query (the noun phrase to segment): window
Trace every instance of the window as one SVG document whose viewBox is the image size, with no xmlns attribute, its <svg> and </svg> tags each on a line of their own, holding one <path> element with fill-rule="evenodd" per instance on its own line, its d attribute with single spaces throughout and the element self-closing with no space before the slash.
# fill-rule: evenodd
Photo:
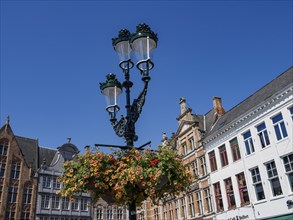
<svg viewBox="0 0 293 220">
<path fill-rule="evenodd" d="M 48 220 L 48 217 L 40 217 L 40 220 Z"/>
<path fill-rule="evenodd" d="M 49 195 L 42 195 L 41 198 L 41 208 L 44 209 L 49 209 L 49 205 L 50 197 Z"/>
<path fill-rule="evenodd" d="M 19 178 L 20 170 L 20 163 L 18 162 L 13 162 L 11 166 L 11 173 L 10 178 L 13 179 L 17 179 Z"/>
<path fill-rule="evenodd" d="M 30 220 L 30 211 L 28 208 L 27 210 L 23 210 L 21 214 L 21 220 Z"/>
<path fill-rule="evenodd" d="M 244 174 L 243 172 L 241 173 L 237 175 L 236 175 L 238 186 L 239 193 L 241 202 L 241 205 L 248 204 L 250 203 L 248 202 L 250 202 L 248 193 L 247 186 Z"/>
<path fill-rule="evenodd" d="M 235 207 L 236 203 L 235 202 L 234 192 L 232 183 L 231 178 L 228 178 L 224 180 L 225 183 L 226 193 L 228 205 L 228 208 L 232 208 Z"/>
<path fill-rule="evenodd" d="M 189 137 L 189 142 L 191 151 L 195 149 L 195 146 L 194 139 L 192 136 L 190 139 Z"/>
<path fill-rule="evenodd" d="M 88 206 L 87 199 L 83 198 L 79 199 L 81 200 L 81 211 L 87 211 L 88 210 Z"/>
<path fill-rule="evenodd" d="M 60 197 L 58 196 L 52 195 L 52 209 L 59 209 L 60 207 Z"/>
<path fill-rule="evenodd" d="M 183 144 L 182 142 L 183 154 L 186 155 L 188 153 L 187 148 L 186 142 L 184 142 Z"/>
<path fill-rule="evenodd" d="M 194 217 L 195 216 L 194 203 L 193 195 L 191 194 L 190 193 L 188 197 L 189 201 L 189 208 L 191 217 Z"/>
<path fill-rule="evenodd" d="M 77 210 L 79 209 L 79 199 L 78 198 L 74 198 L 74 200 L 71 204 L 71 209 L 76 211 Z"/>
<path fill-rule="evenodd" d="M 62 210 L 69 210 L 69 198 L 65 197 L 65 199 L 63 196 L 62 201 Z"/>
<path fill-rule="evenodd" d="M 292 106 L 290 108 L 289 106 L 289 110 L 291 115 L 292 121 L 293 119 L 293 106 Z"/>
<path fill-rule="evenodd" d="M 5 216 L 5 220 L 15 220 L 15 209 L 13 208 L 9 208 L 6 212 Z"/>
<path fill-rule="evenodd" d="M 24 188 L 23 197 L 23 203 L 26 204 L 30 204 L 31 202 L 32 192 L 32 188 L 31 186 L 27 186 Z"/>
<path fill-rule="evenodd" d="M 43 188 L 50 188 L 51 186 L 51 176 L 43 176 L 43 180 L 42 184 Z"/>
<path fill-rule="evenodd" d="M 154 214 L 155 220 L 159 220 L 159 214 L 158 207 L 157 207 L 155 208 L 154 209 Z"/>
<path fill-rule="evenodd" d="M 17 194 L 18 188 L 17 186 L 11 185 L 10 187 L 9 185 L 8 194 L 8 201 L 6 202 L 11 203 L 16 203 Z"/>
<path fill-rule="evenodd" d="M 223 211 L 223 202 L 221 190 L 220 185 L 220 183 L 218 182 L 214 184 L 213 183 L 214 189 L 215 198 L 216 202 L 216 206 L 217 212 Z"/>
<path fill-rule="evenodd" d="M 56 189 L 60 189 L 60 183 L 58 181 L 58 177 L 55 176 L 51 179 L 53 179 L 53 188 Z M 50 186 L 49 185 L 49 187 L 50 187 Z"/>
<path fill-rule="evenodd" d="M 252 141 L 251 133 L 252 132 L 248 131 L 247 132 L 243 134 L 244 142 L 245 143 L 246 155 L 249 155 L 255 151 L 254 148 L 253 139 Z"/>
<path fill-rule="evenodd" d="M 275 163 L 273 160 L 265 165 L 267 170 L 268 179 L 270 182 L 273 196 L 283 195 L 282 190 L 279 179 L 278 174 Z"/>
<path fill-rule="evenodd" d="M 97 220 L 102 220 L 103 218 L 103 207 L 100 205 L 98 205 L 97 208 Z"/>
<path fill-rule="evenodd" d="M 220 147 L 219 146 L 219 150 L 221 161 L 221 163 L 222 167 L 223 167 L 227 165 L 228 165 L 228 159 L 225 145 L 224 145 Z"/>
<path fill-rule="evenodd" d="M 170 202 L 169 205 L 169 211 L 170 219 L 173 220 L 174 219 L 173 212 L 172 202 Z"/>
<path fill-rule="evenodd" d="M 50 220 L 58 220 L 58 217 L 50 217 Z"/>
<path fill-rule="evenodd" d="M 123 218 L 123 209 L 119 207 L 118 206 L 117 213 L 117 218 L 118 220 L 122 220 Z"/>
<path fill-rule="evenodd" d="M 167 205 L 166 204 L 164 205 L 163 206 L 164 219 L 168 219 L 167 212 Z"/>
<path fill-rule="evenodd" d="M 235 138 L 230 141 L 230 145 L 232 153 L 233 160 L 234 162 L 242 158 L 241 157 L 239 146 L 238 143 L 237 138 Z"/>
<path fill-rule="evenodd" d="M 112 206 L 108 206 L 107 211 L 107 220 L 109 220 L 113 219 L 113 211 Z"/>
<path fill-rule="evenodd" d="M 206 211 L 209 213 L 212 212 L 212 202 L 210 190 L 211 189 L 208 188 L 204 189 L 204 195 L 206 207 Z"/>
<path fill-rule="evenodd" d="M 280 112 L 279 114 L 273 117 L 272 120 L 274 127 L 275 133 L 278 141 L 279 140 L 280 140 L 288 136 L 287 133 L 284 121 L 283 120 L 282 114 Z"/>
<path fill-rule="evenodd" d="M 255 190 L 256 198 L 258 201 L 266 198 L 265 197 L 265 196 L 263 188 L 260 174 L 259 169 L 257 166 L 256 168 L 254 168 L 250 170 L 252 178 L 253 185 Z"/>
<path fill-rule="evenodd" d="M 4 139 L 3 138 L 0 142 L 0 155 L 5 156 L 7 155 L 8 145 L 8 140 Z"/>
<path fill-rule="evenodd" d="M 215 152 L 213 151 L 209 153 L 208 152 L 209 158 L 211 169 L 212 172 L 217 170 L 217 166 L 216 161 Z"/>
<path fill-rule="evenodd" d="M 185 220 L 187 217 L 187 215 L 186 204 L 184 196 L 181 200 L 181 206 L 184 218 Z"/>
<path fill-rule="evenodd" d="M 2 160 L 1 162 L 0 160 L 0 178 L 3 177 L 4 177 L 6 164 L 6 160 Z"/>
<path fill-rule="evenodd" d="M 179 204 L 179 200 L 176 200 L 175 203 L 175 210 L 176 218 L 179 219 L 180 219 L 180 215 Z"/>
<path fill-rule="evenodd" d="M 292 153 L 288 155 L 283 157 L 283 161 L 285 169 L 285 172 L 288 177 L 290 188 L 292 193 L 293 191 L 293 153 Z M 293 108 L 292 106 L 291 108 Z"/>
<path fill-rule="evenodd" d="M 198 214 L 201 215 L 203 214 L 203 212 L 202 199 L 201 192 L 196 192 L 196 201 L 198 209 Z"/>
<path fill-rule="evenodd" d="M 264 122 L 262 123 L 256 127 L 257 129 L 258 134 L 259 138 L 262 148 L 264 148 L 269 145 L 270 145 L 270 142 L 268 134 L 265 123 Z"/>
<path fill-rule="evenodd" d="M 192 162 L 192 169 L 195 177 L 196 176 L 197 177 L 199 175 L 198 168 L 197 160 L 196 160 Z"/>
<path fill-rule="evenodd" d="M 206 165 L 205 157 L 204 156 L 199 159 L 200 161 L 200 167 L 202 172 L 202 176 L 205 176 L 207 174 Z"/>
</svg>

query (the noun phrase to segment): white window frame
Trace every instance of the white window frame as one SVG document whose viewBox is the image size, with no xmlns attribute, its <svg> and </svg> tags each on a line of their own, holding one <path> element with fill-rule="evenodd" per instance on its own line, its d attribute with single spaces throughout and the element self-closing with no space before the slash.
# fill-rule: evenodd
<svg viewBox="0 0 293 220">
<path fill-rule="evenodd" d="M 255 150 L 253 142 L 252 135 L 250 130 L 248 130 L 242 134 L 244 142 L 245 150 L 246 157 L 247 156 L 252 154 L 256 151 Z M 243 137 L 247 134 L 249 133 L 251 134 L 247 137 Z"/>
</svg>

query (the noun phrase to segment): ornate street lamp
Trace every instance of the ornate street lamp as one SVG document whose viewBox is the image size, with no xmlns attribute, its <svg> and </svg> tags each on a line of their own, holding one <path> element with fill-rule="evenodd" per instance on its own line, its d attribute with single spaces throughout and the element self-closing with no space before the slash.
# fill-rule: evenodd
<svg viewBox="0 0 293 220">
<path fill-rule="evenodd" d="M 143 107 L 150 79 L 149 72 L 154 66 L 154 64 L 151 59 L 152 55 L 152 51 L 157 47 L 158 36 L 150 28 L 147 24 L 140 24 L 136 27 L 136 31 L 133 35 L 126 29 L 121 30 L 117 38 L 113 38 L 112 42 L 114 49 L 118 54 L 120 59 L 119 67 L 122 69 L 125 78 L 122 84 L 117 80 L 115 74 L 108 74 L 106 83 L 100 83 L 101 92 L 106 96 L 107 104 L 106 110 L 107 110 L 110 116 L 110 120 L 116 134 L 120 137 L 124 137 L 127 146 L 121 146 L 120 149 L 128 149 L 134 146 L 134 143 L 138 138 L 135 132 L 135 124 L 139 117 Z M 130 88 L 134 85 L 130 80 L 130 69 L 132 69 L 134 65 L 131 59 L 132 53 L 135 53 L 137 61 L 136 66 L 142 76 L 142 80 L 144 83 L 144 87 L 137 99 L 134 99 L 131 105 Z M 118 97 L 122 92 L 122 88 L 125 88 L 126 100 L 126 116 L 121 116 L 119 122 L 116 117 L 117 113 L 120 109 L 118 103 Z M 136 206 L 134 200 L 129 206 L 129 220 L 136 220 Z"/>
</svg>

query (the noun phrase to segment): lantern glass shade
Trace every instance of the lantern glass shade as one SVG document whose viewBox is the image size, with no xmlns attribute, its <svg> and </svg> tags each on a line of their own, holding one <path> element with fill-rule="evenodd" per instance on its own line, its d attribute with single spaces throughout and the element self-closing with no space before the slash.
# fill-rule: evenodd
<svg viewBox="0 0 293 220">
<path fill-rule="evenodd" d="M 116 86 L 110 86 L 112 87 L 107 87 L 102 90 L 102 93 L 105 95 L 106 99 L 107 106 L 106 108 L 109 113 L 110 111 L 110 113 L 119 111 L 119 97 L 122 92 L 121 88 L 120 88 Z"/>
<path fill-rule="evenodd" d="M 156 46 L 156 41 L 148 36 L 144 37 L 140 37 L 136 39 L 132 42 L 132 49 L 135 51 L 136 57 L 138 61 L 139 62 L 143 60 L 151 59 L 153 57 L 151 57 L 153 49 L 155 49 L 157 45 Z"/>
<path fill-rule="evenodd" d="M 118 54 L 120 61 L 121 62 L 126 61 L 130 59 L 131 59 L 131 53 L 132 51 L 130 46 L 129 41 L 121 41 L 117 43 L 114 48 L 115 48 L 115 50 Z"/>
</svg>

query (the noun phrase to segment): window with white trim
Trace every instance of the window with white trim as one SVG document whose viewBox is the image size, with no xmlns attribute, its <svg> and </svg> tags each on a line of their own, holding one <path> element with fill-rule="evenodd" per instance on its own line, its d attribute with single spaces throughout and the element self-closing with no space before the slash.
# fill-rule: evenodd
<svg viewBox="0 0 293 220">
<path fill-rule="evenodd" d="M 117 210 L 117 218 L 118 220 L 122 220 L 123 218 L 123 209 L 120 207 L 118 207 Z"/>
<path fill-rule="evenodd" d="M 159 212 L 158 207 L 155 207 L 154 210 L 154 214 L 155 220 L 159 220 Z"/>
<path fill-rule="evenodd" d="M 51 199 L 52 205 L 51 204 L 52 209 L 59 209 L 60 207 L 60 197 L 58 196 L 52 195 Z"/>
<path fill-rule="evenodd" d="M 171 201 L 169 204 L 169 215 L 171 220 L 174 220 L 173 211 L 173 206 Z"/>
<path fill-rule="evenodd" d="M 6 165 L 6 159 L 4 159 L 0 161 L 0 178 L 3 177 L 4 177 Z"/>
<path fill-rule="evenodd" d="M 213 211 L 212 206 L 212 200 L 210 190 L 211 189 L 208 188 L 204 189 L 204 197 L 206 206 L 206 210 L 208 214 L 209 213 Z"/>
<path fill-rule="evenodd" d="M 196 202 L 198 210 L 198 214 L 201 215 L 203 214 L 203 209 L 202 198 L 200 190 L 199 192 L 196 192 Z"/>
<path fill-rule="evenodd" d="M 235 136 L 235 138 L 229 141 L 231 149 L 233 160 L 234 162 L 240 159 L 241 159 L 241 155 L 239 147 L 237 138 Z"/>
<path fill-rule="evenodd" d="M 24 209 L 26 210 L 22 210 L 21 216 L 21 220 L 30 220 L 30 210 L 28 209 Z"/>
<path fill-rule="evenodd" d="M 281 195 L 283 194 L 279 179 L 277 169 L 275 163 L 275 161 L 272 161 L 265 164 L 267 171 L 268 179 L 270 183 L 272 191 L 272 195 L 275 196 Z"/>
<path fill-rule="evenodd" d="M 243 134 L 244 141 L 246 153 L 246 155 L 249 155 L 253 153 L 254 152 L 255 152 L 253 141 L 252 139 L 250 130 L 249 130 Z"/>
<path fill-rule="evenodd" d="M 81 211 L 88 211 L 88 202 L 86 198 L 82 198 L 80 199 L 81 203 L 80 201 L 81 205 L 81 209 L 80 207 Z"/>
<path fill-rule="evenodd" d="M 75 210 L 79 210 L 79 199 L 78 198 L 74 198 L 74 200 L 75 201 L 71 202 L 71 209 L 77 211 Z"/>
<path fill-rule="evenodd" d="M 103 220 L 103 206 L 99 205 L 97 207 L 97 216 L 96 214 L 97 220 Z"/>
<path fill-rule="evenodd" d="M 113 218 L 113 207 L 112 206 L 108 206 L 107 209 L 107 220 L 112 220 Z"/>
<path fill-rule="evenodd" d="M 219 151 L 221 162 L 222 167 L 227 166 L 229 164 L 228 160 L 227 153 L 225 145 L 223 145 L 218 148 L 219 150 Z"/>
<path fill-rule="evenodd" d="M 189 137 L 189 142 L 191 151 L 193 151 L 195 148 L 195 144 L 194 139 L 192 136 L 190 139 Z"/>
<path fill-rule="evenodd" d="M 257 201 L 264 199 L 265 199 L 265 196 L 263 187 L 261 178 L 259 170 L 259 168 L 257 167 L 250 169 L 252 180 Z"/>
<path fill-rule="evenodd" d="M 195 159 L 192 163 L 192 167 L 193 173 L 197 178 L 199 175 L 198 167 L 197 160 L 197 159 Z"/>
<path fill-rule="evenodd" d="M 10 185 L 8 189 L 8 201 L 6 202 L 11 203 L 16 203 L 16 200 L 18 192 L 18 186 L 14 185 Z"/>
<path fill-rule="evenodd" d="M 210 166 L 211 172 L 216 171 L 217 169 L 217 165 L 216 158 L 214 150 L 208 153 L 209 157 Z"/>
<path fill-rule="evenodd" d="M 68 197 L 62 197 L 62 210 L 69 210 L 69 207 L 70 201 Z"/>
<path fill-rule="evenodd" d="M 235 198 L 234 193 L 234 191 L 231 178 L 228 178 L 224 180 L 225 183 L 226 193 L 228 205 L 228 208 L 232 208 L 236 206 Z"/>
<path fill-rule="evenodd" d="M 278 141 L 288 136 L 287 132 L 283 118 L 282 113 L 279 113 L 279 114 L 273 117 L 272 120 L 275 132 L 276 137 Z"/>
<path fill-rule="evenodd" d="M 49 209 L 50 208 L 49 204 L 50 206 L 50 195 L 45 194 L 41 196 L 41 208 L 44 209 Z"/>
<path fill-rule="evenodd" d="M 11 166 L 11 171 L 10 178 L 13 179 L 19 179 L 20 170 L 21 166 L 20 162 L 13 162 Z"/>
<path fill-rule="evenodd" d="M 223 209 L 223 200 L 220 186 L 220 182 L 215 183 L 213 184 L 214 188 L 214 193 L 216 202 L 216 206 L 217 212 L 223 211 L 224 207 Z"/>
<path fill-rule="evenodd" d="M 202 174 L 201 172 L 202 176 L 205 176 L 207 173 L 206 165 L 206 161 L 204 156 L 203 156 L 199 158 L 200 162 L 200 166 L 201 170 Z"/>
<path fill-rule="evenodd" d="M 60 184 L 58 180 L 58 177 L 57 176 L 53 176 L 52 178 L 53 186 L 54 189 L 60 189 Z"/>
<path fill-rule="evenodd" d="M 179 218 L 180 220 L 181 215 L 180 217 L 180 212 L 179 201 L 180 203 L 179 199 L 175 201 L 175 214 L 178 220 Z"/>
<path fill-rule="evenodd" d="M 6 212 L 5 216 L 5 220 L 15 220 L 15 208 L 10 207 Z"/>
<path fill-rule="evenodd" d="M 184 218 L 185 218 L 186 220 L 187 216 L 186 204 L 184 196 L 181 200 L 181 206 Z"/>
<path fill-rule="evenodd" d="M 238 185 L 239 195 L 240 195 L 241 205 L 248 204 L 250 203 L 248 191 L 246 181 L 244 174 L 244 172 L 241 173 L 236 175 Z"/>
<path fill-rule="evenodd" d="M 42 184 L 43 188 L 50 188 L 51 186 L 51 176 L 43 176 L 43 180 Z"/>
<path fill-rule="evenodd" d="M 167 204 L 163 205 L 163 209 L 164 219 L 168 219 L 167 212 L 167 205 L 165 205 Z"/>
<path fill-rule="evenodd" d="M 183 154 L 186 155 L 188 153 L 187 146 L 186 142 L 183 142 L 182 145 L 183 150 Z"/>
<path fill-rule="evenodd" d="M 190 216 L 193 217 L 195 216 L 194 201 L 193 194 L 189 194 L 188 196 L 189 204 Z"/>
<path fill-rule="evenodd" d="M 282 157 L 284 165 L 285 170 L 285 174 L 286 174 L 288 179 L 291 191 L 292 193 L 293 191 L 293 153 L 292 153 L 288 155 L 287 155 L 283 157 Z"/>
<path fill-rule="evenodd" d="M 25 186 L 23 194 L 23 203 L 25 204 L 29 204 L 31 203 L 32 191 L 32 186 L 30 185 L 26 186 Z"/>
<path fill-rule="evenodd" d="M 263 122 L 257 126 L 256 127 L 258 133 L 257 134 L 259 138 L 260 143 L 262 148 L 264 148 L 270 145 L 270 142 L 268 133 L 266 127 L 265 122 Z"/>
<path fill-rule="evenodd" d="M 1 139 L 0 142 L 0 155 L 5 156 L 7 155 L 8 149 L 8 143 L 9 143 L 7 139 Z"/>
</svg>

